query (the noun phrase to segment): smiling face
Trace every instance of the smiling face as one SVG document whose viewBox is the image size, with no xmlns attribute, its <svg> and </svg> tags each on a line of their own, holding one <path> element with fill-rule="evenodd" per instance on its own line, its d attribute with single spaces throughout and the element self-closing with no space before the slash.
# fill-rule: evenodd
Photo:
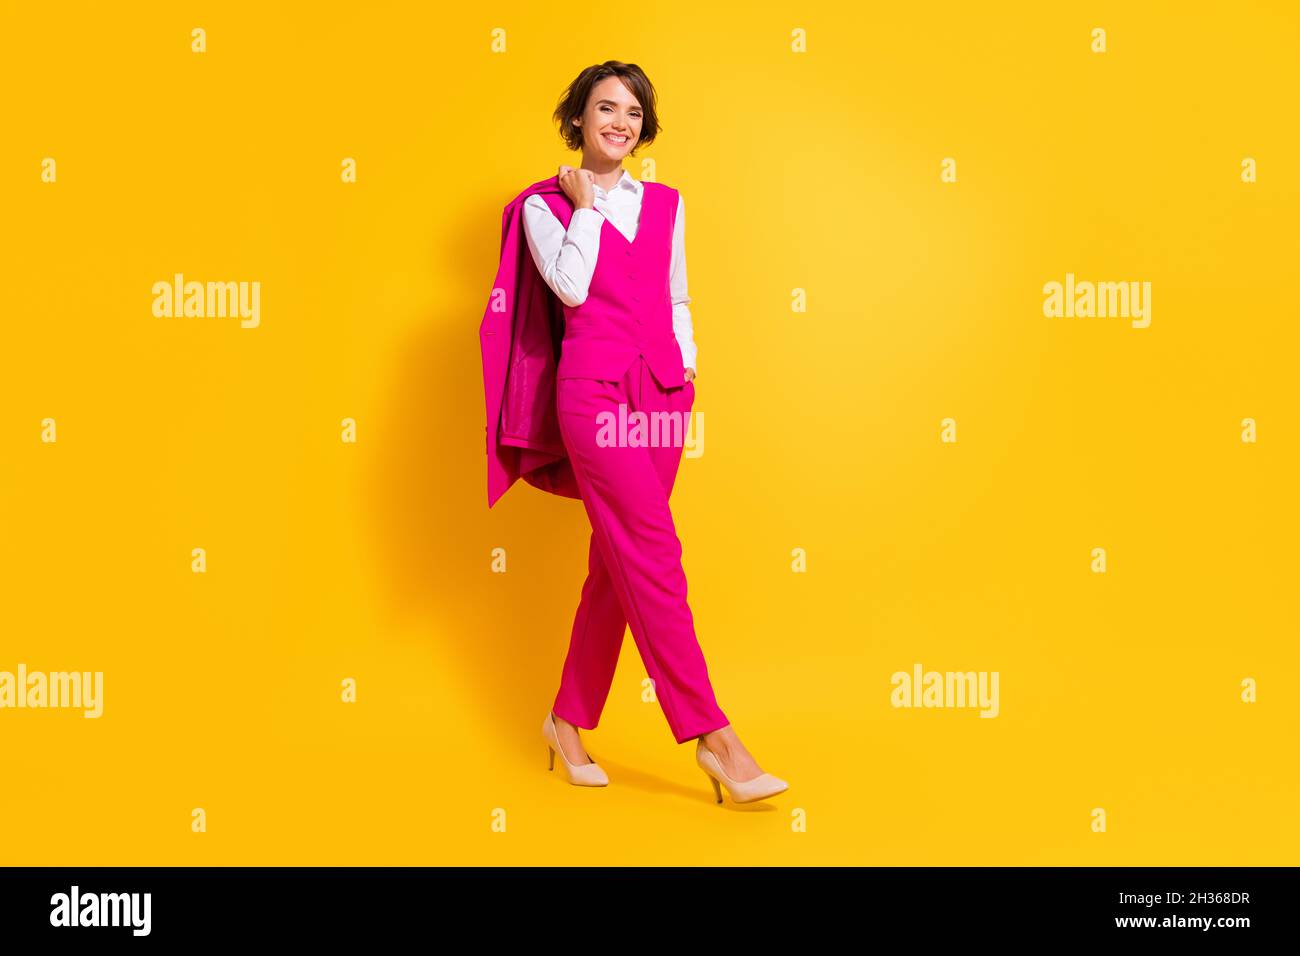
<svg viewBox="0 0 1300 956">
<path fill-rule="evenodd" d="M 616 163 L 628 155 L 640 138 L 644 114 L 640 103 L 618 76 L 609 76 L 593 86 L 580 124 L 583 134 L 585 157 L 600 157 Z"/>
</svg>

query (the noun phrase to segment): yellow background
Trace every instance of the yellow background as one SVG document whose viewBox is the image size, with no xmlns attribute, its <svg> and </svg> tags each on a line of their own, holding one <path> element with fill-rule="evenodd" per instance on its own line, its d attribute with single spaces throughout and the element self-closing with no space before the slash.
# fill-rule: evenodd
<svg viewBox="0 0 1300 956">
<path fill-rule="evenodd" d="M 2 257 L 6 340 L 0 354 L 0 670 L 104 670 L 105 713 L 0 710 L 0 864 L 1293 864 L 1297 855 L 1297 267 L 1299 16 L 1295 3 L 931 5 L 661 3 L 637 7 L 169 4 L 4 4 L 0 28 Z M 642 666 L 629 633 L 602 725 L 583 739 L 612 779 L 608 789 L 573 788 L 547 769 L 540 724 L 555 692 L 585 567 L 589 526 L 580 503 L 520 485 L 487 511 L 478 329 L 497 264 L 500 214 L 508 199 L 568 161 L 549 113 L 581 68 L 612 57 L 641 64 L 659 89 L 662 138 L 625 167 L 682 191 L 706 453 L 684 462 L 673 500 L 696 621 L 720 703 L 763 767 L 792 783 L 767 804 L 717 807 L 690 745 L 676 746 L 657 703 L 641 701 Z M 172 277 L 261 281 L 263 324 L 152 317 L 152 284 Z M 891 673 L 925 669 L 999 671 L 1001 716 L 890 707 Z M 1079 279 L 1152 282 L 1152 323 L 1043 317 L 1043 283 Z M 190 572 L 191 548 L 207 548 L 208 573 Z M 358 703 L 339 703 L 343 678 L 358 680 Z M 1091 573 L 1092 548 L 1107 548 L 1109 572 Z M 207 29 L 207 53 L 190 52 L 191 28 Z M 58 183 L 40 182 L 42 158 L 57 159 Z M 508 550 L 508 573 L 491 573 L 492 548 Z M 791 573 L 791 549 L 807 549 L 808 573 Z M 58 443 L 39 441 L 43 418 L 57 420 Z M 940 182 L 942 158 L 957 160 L 958 182 Z M 1258 183 L 1240 181 L 1245 156 L 1258 160 Z M 1107 53 L 1090 52 L 1092 28 L 1107 30 Z M 1258 703 L 1240 701 L 1242 679 L 1258 681 Z M 1246 417 L 1258 421 L 1258 444 L 1239 440 Z M 190 832 L 193 807 L 206 809 L 207 833 Z M 958 442 L 939 442 L 945 417 L 956 419 Z M 793 29 L 807 30 L 807 53 L 790 52 Z M 358 421 L 358 443 L 339 440 L 347 417 Z M 791 312 L 794 288 L 807 290 L 808 312 Z M 349 155 L 360 181 L 339 181 Z"/>
</svg>

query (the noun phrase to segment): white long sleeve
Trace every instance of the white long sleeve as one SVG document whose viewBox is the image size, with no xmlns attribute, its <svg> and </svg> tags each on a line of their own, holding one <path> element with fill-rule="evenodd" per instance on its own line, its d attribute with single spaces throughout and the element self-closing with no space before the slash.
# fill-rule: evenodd
<svg viewBox="0 0 1300 956">
<path fill-rule="evenodd" d="M 693 321 L 688 306 L 691 300 L 687 292 L 684 234 L 684 201 L 680 194 L 674 230 L 670 278 L 673 330 L 681 349 L 684 367 L 696 370 L 697 349 L 693 337 Z"/>
<path fill-rule="evenodd" d="M 630 242 L 634 240 L 639 222 L 642 187 L 625 170 L 622 178 L 610 192 L 596 186 L 595 209 L 575 209 L 567 231 L 540 195 L 529 196 L 524 205 L 524 228 L 529 248 L 539 273 L 564 304 L 573 307 L 585 302 L 598 257 L 602 224 L 607 218 Z M 693 336 L 693 320 L 688 307 L 691 300 L 687 291 L 684 239 L 684 203 L 680 195 L 673 235 L 670 274 L 673 331 L 680 347 L 685 367 L 696 370 L 697 350 Z"/>
<path fill-rule="evenodd" d="M 565 305 L 576 307 L 585 301 L 598 256 L 600 232 L 604 217 L 595 209 L 575 209 L 567 232 L 540 196 L 534 194 L 526 200 L 524 208 L 525 233 L 530 250 L 540 274 Z"/>
</svg>

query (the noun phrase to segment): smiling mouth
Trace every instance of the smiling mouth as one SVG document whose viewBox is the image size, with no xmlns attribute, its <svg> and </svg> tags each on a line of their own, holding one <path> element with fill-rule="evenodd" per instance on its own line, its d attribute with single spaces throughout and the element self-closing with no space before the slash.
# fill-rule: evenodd
<svg viewBox="0 0 1300 956">
<path fill-rule="evenodd" d="M 621 136 L 607 133 L 602 135 L 607 141 L 614 145 L 622 145 L 626 144 L 629 138 L 625 135 Z"/>
</svg>

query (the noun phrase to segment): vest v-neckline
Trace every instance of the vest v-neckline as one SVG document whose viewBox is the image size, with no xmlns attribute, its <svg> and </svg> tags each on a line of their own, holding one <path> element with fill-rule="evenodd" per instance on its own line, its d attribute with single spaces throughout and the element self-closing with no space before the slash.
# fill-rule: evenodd
<svg viewBox="0 0 1300 956">
<path fill-rule="evenodd" d="M 643 234 L 643 225 L 649 193 L 643 184 L 640 206 L 638 212 L 638 220 L 635 235 L 631 240 L 607 217 L 602 212 L 602 219 L 624 243 L 633 247 Z"/>
</svg>

